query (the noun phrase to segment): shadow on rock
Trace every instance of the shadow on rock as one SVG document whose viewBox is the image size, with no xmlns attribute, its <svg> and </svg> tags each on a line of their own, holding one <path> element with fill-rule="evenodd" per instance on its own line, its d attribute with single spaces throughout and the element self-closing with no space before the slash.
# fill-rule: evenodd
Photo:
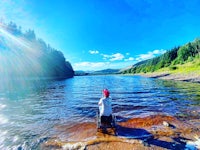
<svg viewBox="0 0 200 150">
<path fill-rule="evenodd" d="M 117 128 L 118 136 L 119 136 L 130 139 L 134 139 L 141 140 L 141 144 L 144 144 L 142 145 L 150 147 L 153 146 L 157 146 L 161 148 L 170 149 L 184 149 L 186 144 L 185 140 L 188 140 L 186 139 L 181 137 L 173 138 L 166 137 L 166 139 L 162 140 L 154 137 L 154 135 L 147 131 L 147 130 L 139 128 L 134 128 L 124 127 L 119 125 Z"/>
<path fill-rule="evenodd" d="M 185 148 L 186 143 L 182 141 L 182 140 L 181 136 L 180 138 L 176 138 L 176 140 L 170 142 L 162 140 L 156 139 L 152 139 L 145 141 L 148 145 L 153 145 L 167 149 L 175 150 L 180 149 L 180 150 Z"/>
<path fill-rule="evenodd" d="M 142 139 L 148 138 L 152 138 L 153 136 L 152 134 L 145 130 L 144 129 L 134 128 L 124 127 L 119 125 L 117 126 L 117 130 L 118 136 L 119 136 L 127 138 Z"/>
</svg>

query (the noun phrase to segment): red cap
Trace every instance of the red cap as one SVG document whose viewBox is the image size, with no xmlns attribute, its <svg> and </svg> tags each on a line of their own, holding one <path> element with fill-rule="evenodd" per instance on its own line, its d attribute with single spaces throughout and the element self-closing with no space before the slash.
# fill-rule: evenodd
<svg viewBox="0 0 200 150">
<path fill-rule="evenodd" d="M 106 88 L 105 90 L 104 88 L 103 93 L 105 97 L 109 97 L 109 93 L 110 94 L 108 90 Z"/>
</svg>

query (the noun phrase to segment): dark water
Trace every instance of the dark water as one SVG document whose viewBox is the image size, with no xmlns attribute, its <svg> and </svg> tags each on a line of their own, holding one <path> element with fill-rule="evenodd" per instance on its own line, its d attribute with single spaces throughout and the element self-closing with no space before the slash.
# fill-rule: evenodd
<svg viewBox="0 0 200 150">
<path fill-rule="evenodd" d="M 155 79 L 146 78 L 138 76 L 84 76 L 82 77 L 75 77 L 71 79 L 57 81 L 43 80 L 25 80 L 20 79 L 11 83 L 7 82 L 0 86 L 1 91 L 0 94 L 0 149 L 37 149 L 39 144 L 45 141 L 53 136 L 55 131 L 54 128 L 57 125 L 67 125 L 71 126 L 78 123 L 85 122 L 95 122 L 95 116 L 98 109 L 97 104 L 101 95 L 101 89 L 106 88 L 110 89 L 112 100 L 113 110 L 119 121 L 123 121 L 125 119 L 136 117 L 142 117 L 154 114 L 164 114 L 174 116 L 184 120 L 200 116 L 199 112 L 195 114 L 190 113 L 194 110 L 200 110 L 200 84 L 188 83 L 182 82 L 166 81 Z"/>
</svg>

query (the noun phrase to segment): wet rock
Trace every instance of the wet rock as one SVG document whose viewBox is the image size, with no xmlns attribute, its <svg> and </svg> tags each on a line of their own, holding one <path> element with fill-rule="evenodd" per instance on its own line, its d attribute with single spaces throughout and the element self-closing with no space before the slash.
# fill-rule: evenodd
<svg viewBox="0 0 200 150">
<path fill-rule="evenodd" d="M 163 121 L 163 125 L 167 127 L 169 127 L 175 129 L 176 127 L 175 126 L 171 124 L 166 121 Z"/>
<path fill-rule="evenodd" d="M 167 127 L 169 127 L 169 123 L 165 121 L 163 121 L 163 125 Z"/>
<path fill-rule="evenodd" d="M 121 126 L 130 127 L 136 128 L 149 127 L 157 125 L 161 125 L 163 122 L 164 121 L 171 122 L 177 120 L 175 117 L 162 115 L 151 115 L 153 116 L 149 116 L 142 118 L 137 118 L 129 119 L 129 120 L 125 122 L 121 122 L 120 124 Z"/>
<path fill-rule="evenodd" d="M 200 135 L 200 131 L 198 129 L 200 125 L 199 123 L 200 121 L 199 119 L 195 119 L 183 121 L 171 116 L 161 115 L 154 115 L 141 118 L 134 118 L 127 120 L 123 122 L 119 122 L 116 129 L 118 133 L 118 136 L 109 133 L 112 132 L 108 129 L 106 133 L 102 132 L 97 132 L 97 130 L 95 122 L 88 122 L 77 124 L 70 126 L 56 126 L 55 128 L 58 132 L 54 135 L 55 139 L 48 139 L 44 144 L 42 148 L 45 149 L 69 149 L 67 148 L 82 149 L 92 150 L 101 149 L 117 150 L 126 149 L 133 149 L 137 150 L 145 149 L 143 150 L 154 149 L 158 150 L 167 149 L 184 149 L 187 144 L 187 146 L 193 142 L 199 143 L 199 137 L 195 139 L 195 135 Z M 172 126 L 177 127 L 172 129 Z"/>
</svg>

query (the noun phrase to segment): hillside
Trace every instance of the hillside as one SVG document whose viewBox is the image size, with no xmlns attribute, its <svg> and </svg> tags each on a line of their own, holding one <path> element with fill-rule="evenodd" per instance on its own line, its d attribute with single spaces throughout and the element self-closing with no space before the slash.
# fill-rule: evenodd
<svg viewBox="0 0 200 150">
<path fill-rule="evenodd" d="M 117 69 L 103 69 L 105 70 L 91 71 L 75 71 L 75 76 L 79 76 L 92 75 L 102 75 L 115 74 L 119 74 L 119 71 L 121 70 Z"/>
<path fill-rule="evenodd" d="M 168 67 L 163 68 L 156 71 L 155 72 L 141 73 L 139 74 L 148 77 L 154 78 L 167 79 L 172 80 L 187 81 L 192 82 L 196 82 L 200 83 L 200 60 L 198 59 L 193 60 L 195 61 L 184 63 L 186 64 L 176 65 L 176 69 L 174 69 L 174 70 Z"/>
<path fill-rule="evenodd" d="M 135 64 L 130 68 L 123 71 L 120 73 L 127 74 L 136 74 L 140 73 L 144 74 L 148 74 L 148 76 L 152 76 L 156 77 L 161 76 L 172 74 L 181 75 L 179 74 L 185 75 L 193 73 L 198 74 L 200 75 L 199 71 L 200 67 L 200 39 L 196 39 L 192 42 L 190 42 L 182 46 L 176 47 L 168 51 L 162 55 L 151 59 L 140 62 Z"/>
<path fill-rule="evenodd" d="M 119 69 L 103 69 L 105 70 L 101 70 L 95 71 L 89 74 L 99 75 L 110 74 L 117 74 L 119 71 Z"/>
<path fill-rule="evenodd" d="M 12 77 L 36 77 L 59 78 L 68 78 L 74 76 L 74 72 L 70 62 L 66 61 L 66 60 L 62 52 L 61 52 L 47 44 L 41 39 L 37 38 L 33 30 L 28 30 L 24 32 L 21 31 L 21 27 L 18 27 L 15 23 L 11 22 L 8 24 L 0 23 L 0 60 L 0 77 L 7 78 Z"/>
</svg>

